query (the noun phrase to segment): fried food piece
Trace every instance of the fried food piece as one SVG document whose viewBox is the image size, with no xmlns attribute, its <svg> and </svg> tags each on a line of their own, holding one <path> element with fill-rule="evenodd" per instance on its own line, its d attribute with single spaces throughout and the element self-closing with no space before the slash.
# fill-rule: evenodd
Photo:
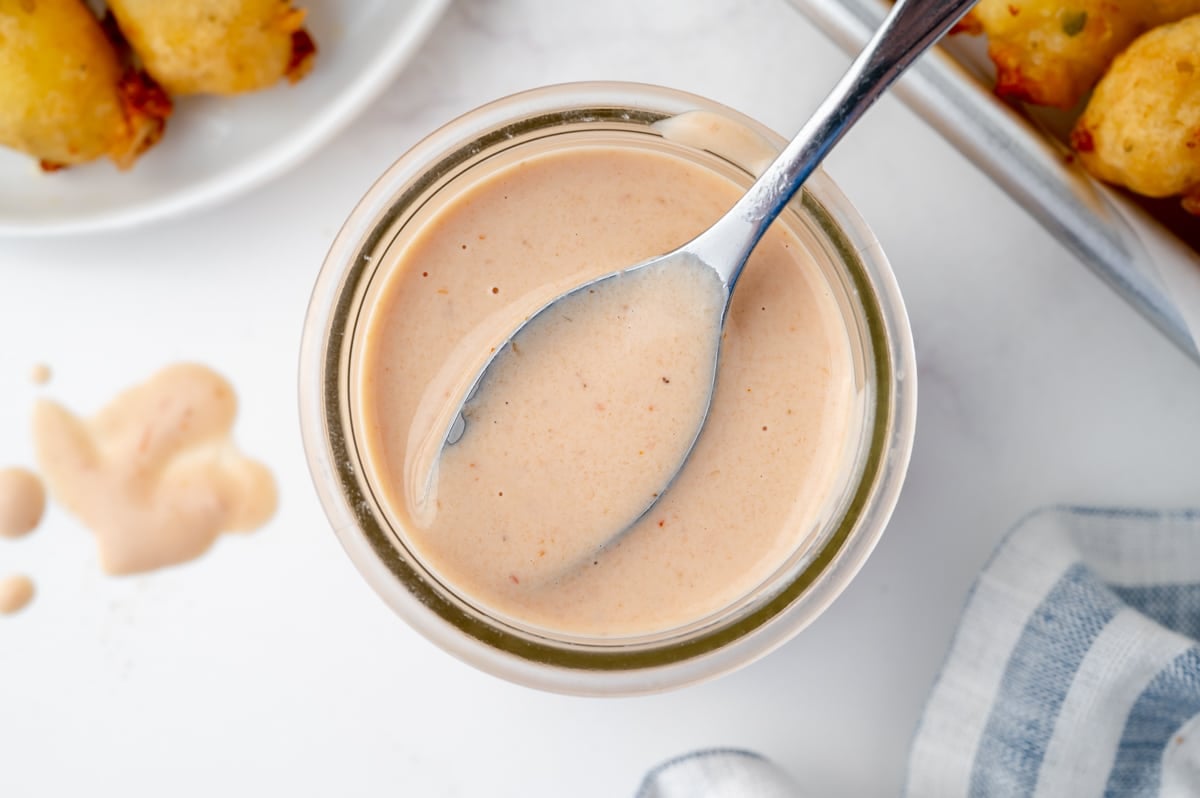
<svg viewBox="0 0 1200 798">
<path fill-rule="evenodd" d="M 172 104 L 163 92 L 124 63 L 91 11 L 79 0 L 0 0 L 0 109 L 0 144 L 34 155 L 48 171 L 109 156 L 120 168 L 127 168 L 160 137 Z"/>
<path fill-rule="evenodd" d="M 981 0 L 972 12 L 972 24 L 978 24 L 989 37 L 989 54 L 997 69 L 996 93 L 1004 98 L 1067 109 L 1073 108 L 1101 77 L 1114 57 L 1145 30 L 1200 12 L 1200 0 Z"/>
<path fill-rule="evenodd" d="M 975 36 L 982 34 L 984 31 L 983 26 L 979 19 L 976 15 L 974 9 L 965 14 L 949 31 L 947 35 L 964 34 Z"/>
<path fill-rule="evenodd" d="M 1084 167 L 1096 177 L 1150 197 L 1182 196 L 1185 210 L 1200 216 L 1200 13 L 1175 24 L 1163 26 L 1144 34 L 1113 62 L 1072 131 L 1071 141 Z"/>
<path fill-rule="evenodd" d="M 142 60 L 147 71 L 171 94 L 234 94 L 267 88 L 286 76 L 293 84 L 308 72 L 317 49 L 303 25 L 306 11 L 293 7 L 288 0 L 192 0 L 188 2 L 163 2 L 159 0 L 110 0 L 108 5 L 126 39 Z"/>
</svg>

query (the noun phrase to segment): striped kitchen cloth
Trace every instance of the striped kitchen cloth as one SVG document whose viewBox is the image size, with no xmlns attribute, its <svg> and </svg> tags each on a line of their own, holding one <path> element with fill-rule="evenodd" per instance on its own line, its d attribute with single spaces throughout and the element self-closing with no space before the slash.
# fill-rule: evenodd
<svg viewBox="0 0 1200 798">
<path fill-rule="evenodd" d="M 908 798 L 1043 796 L 1200 796 L 1200 530 L 1200 514 L 1061 508 L 1034 513 L 1019 525 L 992 558 L 975 585 L 944 666 L 928 702 L 911 751 L 907 787 Z"/>
</svg>

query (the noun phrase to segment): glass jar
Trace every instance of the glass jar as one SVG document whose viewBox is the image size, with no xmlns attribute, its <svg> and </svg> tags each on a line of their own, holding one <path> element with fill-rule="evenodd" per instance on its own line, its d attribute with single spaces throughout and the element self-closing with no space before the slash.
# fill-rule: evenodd
<svg viewBox="0 0 1200 798">
<path fill-rule="evenodd" d="M 316 488 L 336 535 L 366 580 L 395 611 L 430 640 L 473 666 L 520 684 L 570 694 L 627 695 L 659 691 L 710 678 L 746 664 L 780 646 L 816 618 L 849 583 L 876 544 L 895 505 L 910 455 L 915 423 L 915 371 L 911 332 L 894 276 L 874 236 L 832 181 L 819 170 L 776 223 L 788 224 L 810 250 L 841 304 L 855 364 L 861 429 L 822 524 L 761 585 L 720 612 L 680 629 L 628 638 L 583 639 L 520 627 L 496 616 L 437 579 L 421 561 L 377 497 L 354 430 L 355 345 L 384 251 L 411 234 L 428 212 L 427 205 L 464 184 L 479 165 L 497 156 L 602 140 L 669 150 L 746 185 L 785 140 L 748 118 L 709 100 L 668 89 L 636 84 L 592 83 L 552 86 L 498 100 L 449 123 L 412 148 L 382 175 L 350 215 L 327 255 L 312 296 L 303 334 L 299 385 L 303 442 Z M 707 142 L 674 132 L 671 121 L 696 111 L 720 115 L 743 134 Z"/>
</svg>

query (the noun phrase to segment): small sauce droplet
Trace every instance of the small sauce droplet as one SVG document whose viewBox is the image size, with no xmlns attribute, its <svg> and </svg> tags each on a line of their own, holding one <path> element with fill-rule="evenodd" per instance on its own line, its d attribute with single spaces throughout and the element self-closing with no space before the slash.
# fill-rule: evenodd
<svg viewBox="0 0 1200 798">
<path fill-rule="evenodd" d="M 25 575 L 15 575 L 0 579 L 0 615 L 7 615 L 15 613 L 26 607 L 32 599 L 35 591 L 33 582 Z"/>
<path fill-rule="evenodd" d="M 0 538 L 16 538 L 30 533 L 39 523 L 45 510 L 45 491 L 41 481 L 35 473 L 22 468 L 0 468 Z"/>
</svg>

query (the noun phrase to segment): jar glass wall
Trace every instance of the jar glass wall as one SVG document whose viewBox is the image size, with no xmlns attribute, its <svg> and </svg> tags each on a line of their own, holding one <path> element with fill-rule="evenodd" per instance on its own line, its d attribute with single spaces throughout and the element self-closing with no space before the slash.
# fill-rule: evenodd
<svg viewBox="0 0 1200 798">
<path fill-rule="evenodd" d="M 796 548 L 753 590 L 695 622 L 650 634 L 597 637 L 571 635 L 524 625 L 488 609 L 443 580 L 424 563 L 384 498 L 364 451 L 359 400 L 362 336 L 389 260 L 441 206 L 485 169 L 550 151 L 583 146 L 615 146 L 667 152 L 746 186 L 783 141 L 757 123 L 709 100 L 667 89 L 633 84 L 599 83 L 553 86 L 498 100 L 450 123 L 411 149 L 376 182 L 348 219 L 329 252 L 313 293 L 303 335 L 300 375 L 301 430 L 313 480 L 335 532 L 364 577 L 394 610 L 431 640 L 467 662 L 509 680 L 544 689 L 577 694 L 624 695 L 661 690 L 709 678 L 752 661 L 785 642 L 820 614 L 851 580 L 877 542 L 895 504 L 911 450 L 915 415 L 915 373 L 910 329 L 894 277 L 872 233 L 828 177 L 818 171 L 776 223 L 788 225 L 823 272 L 846 321 L 857 393 L 855 435 L 848 439 L 844 472 L 838 476 L 819 525 L 797 532 Z M 677 122 L 701 112 L 728 120 L 735 135 L 703 140 Z"/>
</svg>

